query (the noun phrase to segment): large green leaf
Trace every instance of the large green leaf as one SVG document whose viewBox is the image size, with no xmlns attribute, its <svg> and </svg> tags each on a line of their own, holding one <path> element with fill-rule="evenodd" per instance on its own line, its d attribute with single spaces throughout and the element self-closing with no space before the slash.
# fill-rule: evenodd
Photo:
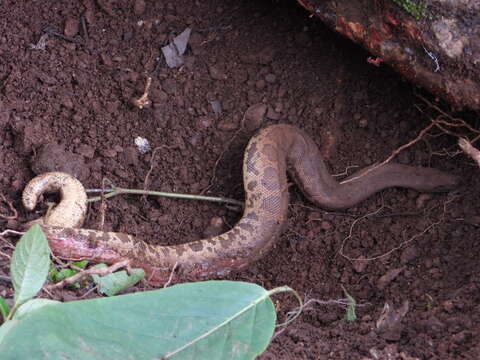
<svg viewBox="0 0 480 360">
<path fill-rule="evenodd" d="M 125 270 L 119 271 L 103 276 L 96 275 L 92 275 L 93 281 L 97 284 L 100 293 L 109 296 L 114 296 L 119 292 L 128 288 L 134 285 L 145 277 L 145 273 L 143 269 L 131 269 L 131 275 L 128 275 Z M 99 264 L 94 266 L 97 268 L 104 268 L 108 266 L 104 264 Z"/>
<path fill-rule="evenodd" d="M 223 281 L 210 281 L 177 285 L 165 289 L 106 298 L 51 304 L 25 314 L 19 319 L 10 321 L 8 332 L 3 331 L 0 343 L 1 360 L 26 359 L 95 359 L 110 360 L 133 359 L 137 360 L 168 359 L 252 359 L 265 350 L 273 333 L 276 317 L 274 306 L 269 297 L 270 293 L 258 285 L 241 282 Z"/>
<path fill-rule="evenodd" d="M 14 298 L 15 306 L 17 307 L 26 301 L 34 297 L 44 284 L 48 274 L 50 262 L 50 250 L 44 234 L 39 225 L 33 225 L 21 238 L 17 244 L 13 253 L 10 270 L 13 285 L 15 293 Z"/>
</svg>

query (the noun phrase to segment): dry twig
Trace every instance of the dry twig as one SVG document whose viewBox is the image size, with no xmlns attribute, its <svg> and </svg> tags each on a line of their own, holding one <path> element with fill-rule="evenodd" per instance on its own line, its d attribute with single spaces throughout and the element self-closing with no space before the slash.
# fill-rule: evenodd
<svg viewBox="0 0 480 360">
<path fill-rule="evenodd" d="M 94 274 L 98 275 L 103 276 L 110 274 L 116 271 L 121 268 L 127 268 L 128 270 L 130 264 L 130 260 L 123 260 L 105 268 L 91 268 L 82 271 L 55 284 L 45 286 L 44 288 L 48 290 L 60 288 L 64 287 L 64 286 L 75 282 L 81 279 Z"/>
</svg>

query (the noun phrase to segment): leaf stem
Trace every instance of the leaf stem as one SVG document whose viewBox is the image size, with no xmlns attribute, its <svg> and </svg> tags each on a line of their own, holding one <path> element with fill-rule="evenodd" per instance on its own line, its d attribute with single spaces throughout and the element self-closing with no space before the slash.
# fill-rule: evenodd
<svg viewBox="0 0 480 360">
<path fill-rule="evenodd" d="M 103 197 L 106 199 L 119 195 L 124 194 L 131 194 L 144 195 L 159 196 L 175 198 L 207 201 L 225 203 L 243 207 L 243 202 L 233 199 L 221 197 L 214 197 L 208 196 L 187 194 L 156 191 L 148 190 L 134 189 L 130 189 L 118 187 L 114 187 L 113 189 L 106 189 Z M 103 198 L 100 196 L 95 196 L 97 197 L 92 197 L 87 200 L 88 202 L 92 202 L 101 200 Z M 102 189 L 90 189 L 86 192 L 102 192 Z"/>
<path fill-rule="evenodd" d="M 288 292 L 293 294 L 297 299 L 299 303 L 299 307 L 297 312 L 291 317 L 287 318 L 287 320 L 280 324 L 277 324 L 276 327 L 284 327 L 291 323 L 292 322 L 302 313 L 304 306 L 303 301 L 301 297 L 298 292 L 288 286 L 281 286 L 268 291 L 268 296 L 271 297 L 271 296 L 279 293 Z"/>
</svg>

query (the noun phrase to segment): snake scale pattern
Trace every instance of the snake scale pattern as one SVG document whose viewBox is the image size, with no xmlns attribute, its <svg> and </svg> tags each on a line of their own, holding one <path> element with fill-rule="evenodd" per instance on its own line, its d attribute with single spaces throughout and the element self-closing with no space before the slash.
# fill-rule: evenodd
<svg viewBox="0 0 480 360">
<path fill-rule="evenodd" d="M 60 190 L 62 198 L 60 203 L 43 218 L 35 221 L 42 225 L 54 255 L 68 259 L 88 259 L 93 262 L 102 262 L 110 264 L 126 259 L 130 260 L 131 266 L 143 268 L 146 272 L 146 278 L 153 286 L 167 282 L 175 265 L 177 269 L 174 276 L 189 280 L 196 280 L 212 276 L 222 276 L 232 270 L 242 268 L 263 256 L 280 236 L 286 222 L 289 200 L 287 178 L 287 169 L 309 201 L 318 206 L 327 209 L 344 209 L 355 205 L 380 190 L 391 187 L 403 187 L 425 192 L 443 192 L 455 188 L 459 182 L 459 178 L 436 169 L 414 167 L 393 163 L 365 168 L 339 183 L 330 174 L 314 141 L 303 131 L 291 125 L 279 124 L 265 128 L 252 137 L 245 151 L 243 166 L 243 176 L 246 198 L 243 216 L 231 230 L 217 236 L 175 246 L 151 245 L 129 234 L 81 229 L 86 210 L 86 195 L 82 184 L 72 176 L 57 172 L 41 174 L 28 183 L 23 194 L 24 207 L 31 210 L 35 207 L 39 196 L 42 192 Z"/>
</svg>

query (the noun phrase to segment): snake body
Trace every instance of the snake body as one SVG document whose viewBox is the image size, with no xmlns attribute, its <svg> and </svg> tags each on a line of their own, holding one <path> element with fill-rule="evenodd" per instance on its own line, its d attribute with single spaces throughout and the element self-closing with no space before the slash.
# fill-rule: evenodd
<svg viewBox="0 0 480 360">
<path fill-rule="evenodd" d="M 263 256 L 279 238 L 286 221 L 289 200 L 287 178 L 287 169 L 307 198 L 320 207 L 328 209 L 343 209 L 353 206 L 380 190 L 391 187 L 403 187 L 428 192 L 441 192 L 450 190 L 458 184 L 458 177 L 430 168 L 421 168 L 392 163 L 364 169 L 354 174 L 340 184 L 330 174 L 315 143 L 305 132 L 291 125 L 281 124 L 268 127 L 258 132 L 249 142 L 245 151 L 243 166 L 243 176 L 246 198 L 243 216 L 231 230 L 217 236 L 175 246 L 151 245 L 129 234 L 84 229 L 80 228 L 85 213 L 78 211 L 63 212 L 57 211 L 65 201 L 74 204 L 80 204 L 85 198 L 76 187 L 72 194 L 67 194 L 67 187 L 76 180 L 61 173 L 46 173 L 32 180 L 24 190 L 23 199 L 31 199 L 27 206 L 32 209 L 39 194 L 55 186 L 63 190 L 60 205 L 49 212 L 49 219 L 44 219 L 44 229 L 51 248 L 57 256 L 69 259 L 89 259 L 94 262 L 114 263 L 129 258 L 132 266 L 144 268 L 151 284 L 166 283 L 174 267 L 179 266 L 176 275 L 193 280 L 225 274 L 234 269 L 242 268 Z M 63 226 L 62 219 L 73 215 L 78 218 L 68 220 Z M 85 205 L 80 205 L 82 212 Z"/>
</svg>

